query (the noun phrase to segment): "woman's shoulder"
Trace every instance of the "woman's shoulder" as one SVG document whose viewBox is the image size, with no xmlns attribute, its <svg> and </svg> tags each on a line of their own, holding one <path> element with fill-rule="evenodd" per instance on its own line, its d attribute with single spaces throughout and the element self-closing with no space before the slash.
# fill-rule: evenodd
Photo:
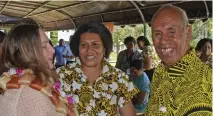
<svg viewBox="0 0 213 116">
<path fill-rule="evenodd" d="M 40 91 L 38 91 L 28 86 L 23 86 L 18 100 L 17 109 L 18 114 L 26 115 L 27 114 L 32 115 L 30 116 L 45 115 L 54 114 L 54 116 L 59 115 L 63 116 L 63 115 L 56 112 L 55 107 L 51 101 L 50 101 L 49 97 Z M 30 111 L 30 114 L 29 113 Z"/>
</svg>

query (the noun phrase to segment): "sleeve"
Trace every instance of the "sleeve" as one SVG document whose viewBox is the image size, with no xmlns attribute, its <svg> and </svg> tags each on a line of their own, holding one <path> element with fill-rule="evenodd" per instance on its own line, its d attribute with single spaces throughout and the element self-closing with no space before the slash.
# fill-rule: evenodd
<svg viewBox="0 0 213 116">
<path fill-rule="evenodd" d="M 150 90 L 150 82 L 148 77 L 146 73 L 145 72 L 141 73 L 143 74 L 143 78 L 139 81 L 141 81 L 139 87 L 139 89 L 145 92 L 149 92 Z"/>
<path fill-rule="evenodd" d="M 212 71 L 207 64 L 206 66 L 205 64 L 205 69 L 204 67 L 202 72 L 204 75 L 202 79 L 202 83 L 204 84 L 201 84 L 202 90 L 203 88 L 203 93 L 206 98 L 204 99 L 206 99 L 206 103 L 208 103 L 209 107 L 210 105 L 212 110 L 212 103 L 211 105 L 212 101 L 212 87 L 213 89 L 212 80 Z"/>
<path fill-rule="evenodd" d="M 33 89 L 27 86 L 23 88 L 21 93 L 19 97 L 17 108 L 17 116 L 64 116 L 64 115 L 55 111 L 55 106 L 53 105 L 48 97 L 39 91 Z"/>
<path fill-rule="evenodd" d="M 67 55 L 68 49 L 67 51 L 67 47 L 64 47 L 63 52 L 62 50 L 62 55 Z"/>
<path fill-rule="evenodd" d="M 117 78 L 119 78 L 117 93 L 118 105 L 121 108 L 130 102 L 134 95 L 136 95 L 139 91 L 134 85 L 133 83 L 129 81 L 129 77 L 125 74 L 126 73 L 120 72 L 121 76 Z"/>
<path fill-rule="evenodd" d="M 69 46 L 67 51 L 70 56 L 73 56 L 72 52 Z"/>
<path fill-rule="evenodd" d="M 148 46 L 146 52 L 146 57 L 148 57 L 152 56 L 152 55 L 154 51 L 153 52 L 153 47 L 152 46 Z"/>
</svg>

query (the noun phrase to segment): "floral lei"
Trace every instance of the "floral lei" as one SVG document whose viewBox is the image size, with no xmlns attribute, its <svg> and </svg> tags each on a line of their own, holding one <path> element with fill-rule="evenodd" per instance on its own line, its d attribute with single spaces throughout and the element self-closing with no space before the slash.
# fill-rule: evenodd
<svg viewBox="0 0 213 116">
<path fill-rule="evenodd" d="M 74 105 L 73 106 L 73 101 L 71 97 L 70 97 L 66 99 L 65 98 L 60 96 L 59 87 L 60 89 L 60 84 L 61 83 L 57 82 L 53 84 L 48 84 L 47 86 L 43 87 L 40 80 L 35 78 L 35 75 L 34 75 L 32 70 L 30 69 L 23 69 L 19 68 L 15 69 L 16 68 L 9 68 L 11 69 L 7 72 L 4 72 L 3 75 L 0 76 L 0 88 L 4 91 L 8 89 L 18 89 L 22 86 L 21 85 L 32 87 L 30 88 L 40 91 L 44 94 L 48 96 L 53 104 L 56 106 L 56 112 L 58 112 L 66 115 L 67 116 L 78 116 L 78 113 Z"/>
<path fill-rule="evenodd" d="M 59 67 L 56 71 L 60 76 L 61 83 L 62 84 L 58 85 L 58 89 L 61 95 L 65 98 L 65 96 L 68 100 L 72 101 L 72 103 L 76 105 L 76 108 L 80 98 L 79 100 L 79 96 L 68 92 L 69 90 L 70 92 L 71 86 L 72 86 L 74 90 L 79 89 L 81 88 L 82 84 L 77 83 L 76 81 L 72 81 L 72 84 L 69 84 L 63 81 L 63 79 L 67 78 L 65 76 L 63 73 L 60 73 L 61 69 L 62 71 L 64 67 L 60 68 Z M 117 69 L 112 68 L 112 66 L 105 60 L 107 59 L 103 59 L 103 72 L 101 77 L 97 78 L 96 82 L 100 80 L 102 78 L 110 78 L 111 75 L 114 75 L 109 71 L 111 70 L 115 70 L 119 72 L 118 78 L 120 83 L 124 83 L 128 88 L 128 91 L 133 91 L 134 87 L 133 84 L 130 84 L 123 80 L 126 79 L 122 77 L 126 76 L 126 74 Z M 67 68 L 72 69 L 73 69 L 74 72 L 78 73 L 79 77 L 81 77 L 80 81 L 82 82 L 86 82 L 86 77 L 83 72 L 80 68 L 81 63 L 79 58 L 77 56 L 76 58 L 76 62 L 73 63 L 67 66 Z M 102 89 L 105 90 L 109 87 L 108 86 L 113 90 L 111 91 L 115 91 L 119 88 L 118 87 L 117 83 L 113 82 L 112 84 L 108 85 L 104 83 L 102 85 Z M 91 107 L 93 107 L 95 103 L 95 100 L 90 100 L 90 104 L 89 105 L 86 109 L 87 109 L 87 112 L 90 111 Z M 124 102 L 123 97 L 120 98 L 118 104 L 122 107 Z M 99 94 L 102 94 L 107 97 L 113 97 L 108 94 L 106 94 L 104 91 Z M 94 95 L 94 97 L 99 97 L 98 94 L 99 96 L 98 92 L 95 92 Z M 105 113 L 106 112 L 102 111 L 98 113 L 98 115 L 105 114 Z M 115 104 L 116 104 L 116 99 L 112 99 L 112 103 Z M 67 72 L 68 74 L 73 72 L 71 71 L 72 72 Z M 106 95 L 104 95 L 105 93 Z M 66 73 L 66 70 L 65 71 Z"/>
</svg>

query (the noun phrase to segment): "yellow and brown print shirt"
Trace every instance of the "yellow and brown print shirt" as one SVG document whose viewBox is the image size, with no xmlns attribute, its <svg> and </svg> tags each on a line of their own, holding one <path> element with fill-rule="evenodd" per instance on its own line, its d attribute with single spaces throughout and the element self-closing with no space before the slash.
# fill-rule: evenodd
<svg viewBox="0 0 213 116">
<path fill-rule="evenodd" d="M 210 54 L 205 63 L 205 64 L 209 65 L 212 70 L 212 54 Z"/>
<path fill-rule="evenodd" d="M 115 116 L 117 113 L 117 108 L 125 106 L 138 91 L 135 87 L 132 82 L 129 82 L 129 79 L 127 75 L 123 72 L 113 67 L 105 60 L 103 60 L 103 72 L 101 76 L 97 78 L 97 79 L 93 85 L 89 85 L 85 75 L 82 71 L 80 67 L 81 64 L 79 59 L 77 58 L 77 62 L 72 64 L 65 68 L 63 67 L 58 69 L 57 71 L 60 75 L 61 87 L 60 93 L 61 93 L 63 97 L 67 97 L 72 96 L 75 105 L 80 115 L 87 116 Z"/>
<path fill-rule="evenodd" d="M 154 73 L 153 78 L 151 85 L 151 96 L 146 114 L 148 116 L 204 116 L 211 115 L 212 113 L 212 73 L 211 69 L 200 60 L 196 56 L 194 51 L 191 51 L 186 55 L 178 62 L 170 68 L 166 70 L 162 63 L 159 64 Z"/>
</svg>

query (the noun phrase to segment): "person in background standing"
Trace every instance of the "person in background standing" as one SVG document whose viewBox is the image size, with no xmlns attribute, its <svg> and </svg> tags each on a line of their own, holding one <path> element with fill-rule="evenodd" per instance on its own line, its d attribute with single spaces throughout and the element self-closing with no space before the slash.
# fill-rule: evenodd
<svg viewBox="0 0 213 116">
<path fill-rule="evenodd" d="M 56 61 L 55 66 L 56 68 L 66 65 L 66 57 L 65 59 L 62 55 L 63 50 L 67 49 L 66 48 L 64 39 L 60 39 L 59 42 L 59 46 L 58 44 L 55 48 L 55 55 Z"/>
<path fill-rule="evenodd" d="M 142 53 L 142 61 L 144 66 L 144 70 L 149 70 L 154 68 L 159 64 L 160 60 L 155 51 L 154 47 L 151 46 L 149 40 L 148 41 L 147 37 L 143 36 L 139 36 L 137 39 L 137 43 L 140 50 L 142 50 L 141 55 Z"/>
<path fill-rule="evenodd" d="M 130 75 L 130 65 L 132 61 L 138 59 L 142 59 L 141 54 L 137 49 L 136 51 L 136 42 L 134 38 L 130 36 L 128 38 L 127 36 L 124 40 L 124 43 L 127 49 L 126 49 L 122 51 L 118 54 L 117 61 L 115 67 L 121 70 L 127 74 Z"/>
<path fill-rule="evenodd" d="M 75 59 L 74 60 L 74 56 L 71 51 L 70 46 L 71 45 L 67 44 L 66 43 L 65 48 L 62 52 L 62 55 L 65 59 L 66 57 L 66 65 L 69 64 L 73 63 Z M 69 42 L 71 42 L 72 36 L 71 34 Z"/>
</svg>

